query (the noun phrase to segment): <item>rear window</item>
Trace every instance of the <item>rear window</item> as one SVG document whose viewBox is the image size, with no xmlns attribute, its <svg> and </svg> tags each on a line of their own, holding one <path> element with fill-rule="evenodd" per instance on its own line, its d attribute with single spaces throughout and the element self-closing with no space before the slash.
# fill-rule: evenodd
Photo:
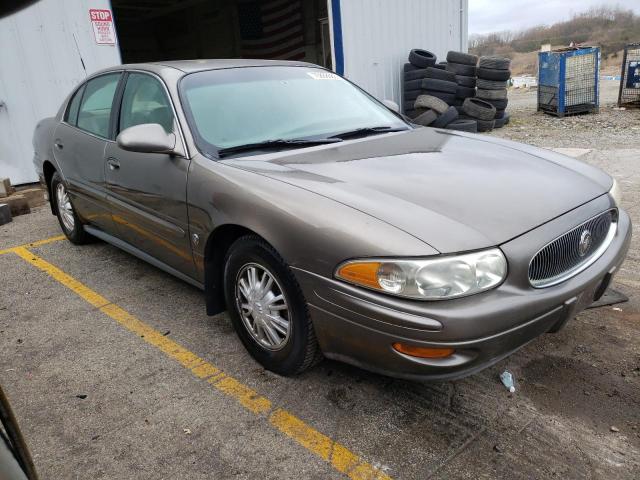
<svg viewBox="0 0 640 480">
<path fill-rule="evenodd" d="M 84 85 L 78 89 L 69 103 L 65 116 L 64 120 L 68 123 L 75 126 L 77 122 L 78 113 L 80 104 L 84 90 L 85 86 Z"/>
<path fill-rule="evenodd" d="M 103 75 L 87 82 L 78 115 L 77 127 L 104 138 L 108 138 L 111 111 L 114 96 L 121 73 Z"/>
</svg>

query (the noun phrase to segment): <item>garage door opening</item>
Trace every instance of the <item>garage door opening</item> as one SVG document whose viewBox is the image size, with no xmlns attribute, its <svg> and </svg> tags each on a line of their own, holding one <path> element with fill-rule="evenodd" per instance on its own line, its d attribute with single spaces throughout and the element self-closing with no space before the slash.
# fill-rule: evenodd
<svg viewBox="0 0 640 480">
<path fill-rule="evenodd" d="M 111 0 L 123 63 L 130 63 L 185 59 L 222 58 L 243 58 L 301 60 L 331 68 L 331 55 L 327 0 L 197 0 L 178 2 L 171 0 Z"/>
</svg>

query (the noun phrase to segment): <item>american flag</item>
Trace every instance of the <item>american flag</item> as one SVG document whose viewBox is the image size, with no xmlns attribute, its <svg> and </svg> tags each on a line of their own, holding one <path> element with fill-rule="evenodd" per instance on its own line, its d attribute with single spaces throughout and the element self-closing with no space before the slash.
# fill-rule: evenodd
<svg viewBox="0 0 640 480">
<path fill-rule="evenodd" d="M 238 3 L 242 57 L 247 58 L 293 60 L 301 60 L 305 58 L 305 50 L 303 28 L 303 18 L 300 0 L 249 0 Z"/>
</svg>

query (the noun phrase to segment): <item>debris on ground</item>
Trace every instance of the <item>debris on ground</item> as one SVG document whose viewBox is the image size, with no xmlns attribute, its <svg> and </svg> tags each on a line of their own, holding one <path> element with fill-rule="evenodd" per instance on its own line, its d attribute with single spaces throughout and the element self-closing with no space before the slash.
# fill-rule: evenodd
<svg viewBox="0 0 640 480">
<path fill-rule="evenodd" d="M 619 428 L 618 428 L 615 426 L 611 426 L 610 429 L 613 432 L 619 432 Z"/>
<path fill-rule="evenodd" d="M 508 370 L 505 370 L 504 372 L 500 374 L 500 379 L 505 387 L 512 393 L 516 392 L 515 391 L 515 378 L 513 374 Z"/>
<path fill-rule="evenodd" d="M 9 205 L 5 203 L 0 203 L 0 225 L 3 225 L 8 223 L 12 221 L 12 216 L 11 209 Z"/>
</svg>

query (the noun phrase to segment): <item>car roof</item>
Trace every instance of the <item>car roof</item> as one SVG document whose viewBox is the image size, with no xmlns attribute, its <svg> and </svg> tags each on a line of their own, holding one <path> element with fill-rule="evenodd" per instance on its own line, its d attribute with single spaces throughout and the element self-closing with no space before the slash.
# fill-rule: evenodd
<svg viewBox="0 0 640 480">
<path fill-rule="evenodd" d="M 132 69 L 147 70 L 159 73 L 162 69 L 171 68 L 186 73 L 190 73 L 208 70 L 236 68 L 251 67 L 282 66 L 300 66 L 317 67 L 319 66 L 306 62 L 278 60 L 238 59 L 195 59 L 193 60 L 177 60 L 141 63 L 117 65 L 100 71 L 102 73 L 114 70 L 127 70 Z"/>
</svg>

